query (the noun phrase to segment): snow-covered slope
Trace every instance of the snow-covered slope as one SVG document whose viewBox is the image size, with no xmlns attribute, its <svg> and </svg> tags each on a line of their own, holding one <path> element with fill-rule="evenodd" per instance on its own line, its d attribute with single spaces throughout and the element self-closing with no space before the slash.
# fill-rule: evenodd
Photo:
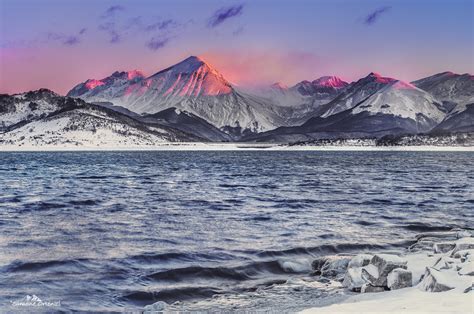
<svg viewBox="0 0 474 314">
<path fill-rule="evenodd" d="M 42 89 L 35 91 L 31 91 L 26 93 L 13 95 L 0 95 L 0 132 L 5 131 L 14 127 L 18 124 L 22 124 L 39 119 L 57 111 L 76 105 L 79 101 L 72 99 L 63 97 L 53 92 L 46 89 Z"/>
<path fill-rule="evenodd" d="M 279 115 L 275 116 L 278 112 L 262 98 L 251 96 L 237 90 L 219 73 L 200 58 L 192 56 L 183 61 L 146 78 L 137 74 L 131 78 L 114 79 L 110 77 L 100 80 L 89 80 L 76 86 L 69 92 L 67 96 L 79 97 L 89 102 L 110 102 L 135 112 L 152 114 L 173 107 L 193 113 L 220 128 L 228 126 L 236 128 L 248 129 L 254 132 L 272 129 L 282 124 L 284 120 Z"/>
<path fill-rule="evenodd" d="M 328 117 L 329 116 L 352 108 L 362 102 L 375 93 L 384 87 L 396 81 L 395 79 L 381 76 L 380 74 L 372 72 L 365 77 L 360 79 L 357 81 L 352 83 L 342 90 L 339 95 L 325 105 L 320 107 L 314 112 L 314 116 Z"/>
<path fill-rule="evenodd" d="M 445 101 L 463 105 L 469 103 L 474 103 L 474 76 L 469 74 L 457 74 L 450 72 L 444 72 L 412 82 L 413 85 L 428 92 L 441 101 Z"/>
<path fill-rule="evenodd" d="M 442 123 L 433 130 L 435 132 L 470 132 L 474 131 L 474 76 L 469 74 L 458 74 L 450 72 L 444 72 L 412 82 L 414 85 L 428 92 L 438 99 L 442 101 L 445 108 L 449 111 Z"/>
<path fill-rule="evenodd" d="M 312 81 L 302 81 L 291 87 L 289 87 L 279 82 L 275 83 L 268 87 L 258 89 L 250 91 L 267 99 L 271 103 L 288 109 L 284 118 L 285 123 L 280 125 L 287 125 L 285 126 L 299 125 L 303 123 L 313 116 L 315 111 L 319 109 L 322 105 L 326 104 L 333 100 L 348 84 L 348 83 L 335 76 L 324 76 Z"/>
<path fill-rule="evenodd" d="M 407 118 L 416 121 L 420 124 L 420 131 L 425 131 L 432 128 L 443 120 L 446 114 L 442 109 L 440 102 L 424 91 L 415 87 L 412 84 L 401 81 L 393 81 L 372 95 L 359 105 L 352 109 L 352 114 L 367 112 L 371 114 L 380 114 L 391 115 L 403 118 Z"/>
<path fill-rule="evenodd" d="M 152 145 L 165 142 L 196 141 L 202 141 L 203 139 L 164 125 L 157 124 L 149 125 L 125 115 L 103 107 L 87 103 L 82 100 L 59 96 L 48 90 L 41 90 L 12 96 L 3 95 L 0 104 L 2 108 L 8 107 L 9 111 L 0 115 L 0 121 L 12 121 L 10 120 L 3 120 L 4 116 L 11 117 L 15 114 L 15 119 L 26 112 L 24 104 L 34 101 L 42 106 L 34 110 L 34 118 L 30 118 L 28 113 L 24 119 L 11 124 L 0 133 L 0 146 L 27 147 L 75 147 L 128 147 Z M 42 114 L 41 109 L 46 108 Z"/>
<path fill-rule="evenodd" d="M 379 76 L 372 73 L 367 77 L 353 84 L 343 91 L 341 95 L 332 102 L 324 106 L 326 111 L 320 116 L 316 115 L 299 127 L 284 127 L 247 138 L 259 141 L 274 141 L 281 142 L 306 140 L 318 138 L 379 137 L 389 134 L 416 134 L 430 131 L 445 118 L 446 113 L 440 103 L 428 93 L 410 84 L 405 82 Z M 353 106 L 342 111 L 347 106 Z"/>
<path fill-rule="evenodd" d="M 448 115 L 445 120 L 444 120 L 431 131 L 434 133 L 440 133 L 463 132 L 474 132 L 474 103 L 470 104 L 458 104 Z"/>
</svg>

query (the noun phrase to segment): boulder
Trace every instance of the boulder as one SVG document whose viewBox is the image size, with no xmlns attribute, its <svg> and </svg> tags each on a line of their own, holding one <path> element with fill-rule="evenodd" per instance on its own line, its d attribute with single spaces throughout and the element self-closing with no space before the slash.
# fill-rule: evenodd
<svg viewBox="0 0 474 314">
<path fill-rule="evenodd" d="M 443 243 L 435 243 L 433 247 L 434 251 L 434 253 L 446 253 L 454 249 L 456 245 L 455 243 L 445 242 L 441 242 Z"/>
<path fill-rule="evenodd" d="M 387 277 L 390 272 L 397 268 L 407 269 L 407 261 L 400 257 L 395 255 L 387 254 L 376 254 L 372 259 L 369 265 L 363 268 L 362 273 L 362 277 L 368 281 L 374 286 L 379 286 L 383 287 L 387 286 Z"/>
<path fill-rule="evenodd" d="M 364 254 L 358 254 L 351 259 L 348 265 L 349 268 L 351 268 L 367 266 L 370 262 L 373 256 L 374 255 Z"/>
<path fill-rule="evenodd" d="M 348 267 L 351 257 L 347 256 L 328 256 L 323 258 L 319 258 L 313 261 L 312 266 L 314 270 L 314 274 L 342 281 L 345 273 Z"/>
<path fill-rule="evenodd" d="M 381 287 L 373 286 L 370 284 L 367 283 L 363 285 L 361 289 L 361 293 L 366 293 L 381 292 L 385 291 L 384 287 Z"/>
<path fill-rule="evenodd" d="M 451 290 L 455 288 L 455 285 L 451 281 L 450 275 L 444 273 L 431 267 L 427 267 L 425 271 L 423 279 L 420 284 L 420 289 L 424 291 L 431 292 L 441 292 Z"/>
<path fill-rule="evenodd" d="M 313 273 L 316 275 L 321 275 L 321 270 L 324 264 L 326 263 L 327 259 L 326 257 L 322 257 L 314 260 L 313 261 L 311 265 L 313 270 Z"/>
<path fill-rule="evenodd" d="M 389 273 L 387 277 L 387 285 L 390 290 L 395 290 L 410 287 L 412 286 L 412 272 L 402 268 L 396 268 Z"/>
<path fill-rule="evenodd" d="M 378 269 L 375 265 L 371 264 L 369 264 L 361 269 L 361 275 L 362 279 L 369 283 L 371 283 L 373 286 L 376 283 L 379 277 Z"/>
<path fill-rule="evenodd" d="M 474 238 L 464 238 L 457 241 L 455 246 L 452 252 L 452 256 L 454 256 L 457 252 L 465 250 L 473 250 L 474 248 Z"/>
<path fill-rule="evenodd" d="M 366 282 L 362 277 L 362 268 L 360 267 L 351 267 L 353 268 L 348 268 L 343 280 L 342 285 L 350 290 L 357 292 L 361 290 L 361 288 Z"/>
</svg>

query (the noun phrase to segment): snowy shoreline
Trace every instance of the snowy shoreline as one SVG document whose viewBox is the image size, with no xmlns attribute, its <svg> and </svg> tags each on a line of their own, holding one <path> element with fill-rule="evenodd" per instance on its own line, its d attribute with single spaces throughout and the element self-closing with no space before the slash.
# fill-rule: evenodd
<svg viewBox="0 0 474 314">
<path fill-rule="evenodd" d="M 383 292 L 376 292 L 374 286 L 363 279 L 362 293 L 367 286 L 374 290 L 340 299 L 335 299 L 332 304 L 319 307 L 310 308 L 299 312 L 304 314 L 319 313 L 365 313 L 369 312 L 386 313 L 431 313 L 435 312 L 452 313 L 473 313 L 474 239 L 469 232 L 462 231 L 460 232 L 429 233 L 418 238 L 418 242 L 411 246 L 408 252 L 398 257 L 394 255 L 385 255 L 389 263 L 391 258 L 397 262 L 404 261 L 405 268 L 404 272 L 410 273 L 409 284 L 387 289 L 379 289 Z M 355 256 L 349 263 L 342 285 L 349 289 L 357 286 L 357 279 L 351 278 L 347 279 L 351 269 L 370 269 L 370 263 L 361 268 L 362 264 L 351 266 L 351 263 L 356 264 L 361 262 L 363 255 Z M 388 286 L 392 284 L 388 275 Z M 333 261 L 333 265 L 337 264 Z"/>
<path fill-rule="evenodd" d="M 330 145 L 324 146 L 271 144 L 264 143 L 260 144 L 236 143 L 163 143 L 158 145 L 128 146 L 123 147 L 117 146 L 81 146 L 71 145 L 31 146 L 9 146 L 11 145 L 0 146 L 0 152 L 39 152 L 43 151 L 47 152 L 62 151 L 246 151 L 244 150 L 267 151 L 452 151 L 469 152 L 474 151 L 474 146 L 429 146 L 427 145 L 413 146 L 343 146 Z"/>
</svg>

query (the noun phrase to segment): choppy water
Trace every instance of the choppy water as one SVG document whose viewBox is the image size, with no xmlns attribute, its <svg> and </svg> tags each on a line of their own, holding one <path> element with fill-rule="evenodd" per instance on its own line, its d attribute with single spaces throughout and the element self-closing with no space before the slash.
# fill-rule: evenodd
<svg viewBox="0 0 474 314">
<path fill-rule="evenodd" d="M 271 299 L 272 290 L 279 294 L 276 301 L 301 297 L 286 295 L 288 290 L 278 290 L 280 285 L 310 273 L 310 262 L 315 256 L 366 250 L 384 250 L 404 246 L 420 231 L 472 227 L 474 215 L 474 154 L 457 152 L 289 152 L 241 151 L 237 152 L 102 152 L 0 153 L 0 308 L 7 308 L 10 302 L 34 294 L 44 300 L 61 300 L 61 310 L 136 310 L 160 300 L 170 303 L 177 301 L 188 302 L 210 298 L 214 295 L 244 295 L 265 287 L 271 287 L 260 306 L 264 308 L 277 308 L 282 305 Z M 311 306 L 318 288 L 306 292 L 299 305 Z M 286 302 L 288 311 L 294 309 Z"/>
</svg>

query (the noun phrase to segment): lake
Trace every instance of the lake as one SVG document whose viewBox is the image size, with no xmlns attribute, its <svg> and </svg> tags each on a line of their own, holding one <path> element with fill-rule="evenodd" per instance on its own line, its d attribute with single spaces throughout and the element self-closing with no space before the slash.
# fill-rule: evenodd
<svg viewBox="0 0 474 314">
<path fill-rule="evenodd" d="M 474 152 L 322 151 L 263 151 L 178 152 L 0 152 L 0 309 L 10 310 L 10 303 L 31 294 L 48 301 L 60 301 L 60 306 L 43 310 L 84 311 L 118 311 L 142 309 L 145 305 L 160 301 L 177 304 L 185 309 L 202 309 L 202 303 L 214 309 L 281 309 L 292 311 L 311 306 L 315 300 L 326 296 L 324 287 L 297 291 L 289 288 L 289 282 L 311 274 L 311 261 L 316 257 L 330 254 L 405 248 L 419 232 L 472 227 L 474 219 Z"/>
</svg>

